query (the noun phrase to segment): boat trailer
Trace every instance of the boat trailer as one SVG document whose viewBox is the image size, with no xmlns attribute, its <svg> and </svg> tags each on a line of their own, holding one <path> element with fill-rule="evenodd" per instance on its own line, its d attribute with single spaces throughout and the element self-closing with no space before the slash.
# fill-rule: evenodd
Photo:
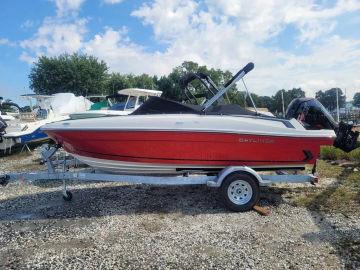
<svg viewBox="0 0 360 270">
<path fill-rule="evenodd" d="M 100 171 L 90 167 L 80 168 L 84 167 L 79 161 L 65 153 L 61 156 L 56 154 L 60 147 L 54 146 L 52 147 L 47 147 L 41 152 L 44 164 L 48 167 L 46 171 L 26 172 L 0 174 L 0 185 L 5 186 L 11 182 L 20 180 L 30 182 L 39 180 L 46 181 L 63 181 L 62 194 L 64 200 L 71 201 L 73 196 L 67 187 L 67 181 L 71 180 L 82 181 L 127 182 L 125 183 L 160 185 L 206 185 L 210 187 L 219 188 L 222 197 L 225 204 L 230 210 L 237 211 L 246 211 L 252 209 L 258 201 L 260 197 L 260 187 L 278 183 L 310 183 L 314 184 L 318 182 L 318 178 L 313 174 L 282 174 L 278 175 L 260 174 L 250 167 L 242 166 L 233 166 L 227 167 L 219 172 L 208 175 L 191 171 L 185 172 L 181 175 L 164 175 L 160 176 L 146 175 L 114 174 Z M 69 170 L 73 167 L 73 171 Z"/>
</svg>

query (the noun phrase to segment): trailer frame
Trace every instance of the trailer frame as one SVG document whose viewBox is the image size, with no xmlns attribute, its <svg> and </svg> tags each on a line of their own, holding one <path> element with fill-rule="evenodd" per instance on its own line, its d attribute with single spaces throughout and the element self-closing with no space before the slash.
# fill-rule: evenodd
<svg viewBox="0 0 360 270">
<path fill-rule="evenodd" d="M 223 189 L 224 185 L 228 185 L 238 192 L 232 197 L 238 197 L 251 191 L 252 196 L 259 197 L 259 187 L 267 186 L 278 183 L 310 183 L 314 184 L 318 182 L 318 178 L 313 174 L 288 174 L 274 175 L 259 173 L 247 166 L 229 166 L 217 173 L 209 174 L 202 174 L 199 172 L 184 172 L 180 175 L 145 175 L 123 174 L 114 174 L 97 170 L 91 167 L 79 169 L 77 168 L 81 163 L 74 158 L 65 153 L 61 159 L 58 154 L 54 159 L 55 154 L 61 147 L 57 145 L 52 147 L 47 147 L 41 152 L 43 160 L 47 167 L 47 171 L 24 172 L 0 174 L 0 185 L 6 186 L 10 182 L 21 180 L 32 182 L 37 180 L 50 181 L 63 181 L 62 190 L 63 199 L 69 202 L 72 198 L 72 194 L 67 187 L 67 181 L 74 180 L 89 182 L 93 181 L 116 182 L 123 182 L 135 184 L 164 185 L 206 185 L 210 187 Z M 226 205 L 231 209 L 237 211 L 249 210 L 248 207 L 239 207 L 235 205 Z M 229 183 L 229 178 L 234 178 L 234 174 L 236 176 L 234 181 L 237 181 L 237 185 L 233 186 Z M 251 182 L 252 188 L 246 183 Z M 231 189 L 228 193 L 231 198 Z M 74 167 L 74 171 L 69 170 Z M 224 198 L 225 200 L 230 198 Z"/>
</svg>

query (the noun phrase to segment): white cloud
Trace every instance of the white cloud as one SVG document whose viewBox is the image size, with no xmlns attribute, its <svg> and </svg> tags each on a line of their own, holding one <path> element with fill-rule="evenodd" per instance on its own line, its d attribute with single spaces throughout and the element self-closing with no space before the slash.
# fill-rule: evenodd
<svg viewBox="0 0 360 270">
<path fill-rule="evenodd" d="M 122 0 L 104 0 L 102 1 L 106 4 L 118 4 L 124 1 Z"/>
<path fill-rule="evenodd" d="M 55 3 L 57 15 L 56 17 L 46 17 L 34 35 L 30 38 L 20 42 L 20 46 L 27 51 L 21 53 L 20 60 L 30 63 L 34 61 L 34 56 L 47 55 L 54 56 L 66 52 L 70 53 L 78 51 L 83 47 L 84 35 L 87 31 L 86 27 L 87 19 L 82 18 L 78 18 L 77 13 L 81 6 L 85 0 L 51 0 Z M 25 27 L 33 26 L 33 22 L 28 20 L 22 25 Z"/>
<path fill-rule="evenodd" d="M 0 45 L 6 45 L 10 43 L 10 41 L 8 39 L 4 38 L 0 38 Z"/>
<path fill-rule="evenodd" d="M 75 13 L 78 11 L 85 0 L 52 0 L 55 2 L 57 9 L 57 14 L 58 16 L 62 16 L 75 12 Z"/>
<path fill-rule="evenodd" d="M 126 35 L 126 31 L 123 29 L 117 31 L 109 27 L 103 34 L 98 34 L 91 40 L 84 44 L 84 52 L 88 54 L 94 55 L 104 60 L 108 63 L 112 70 L 125 73 L 134 73 L 165 74 L 169 72 L 174 65 L 174 60 L 168 55 L 161 53 L 149 53 L 145 52 L 144 48 L 140 46 L 130 42 Z"/>
<path fill-rule="evenodd" d="M 63 23 L 53 19 L 47 18 L 39 28 L 36 33 L 32 38 L 25 40 L 20 43 L 21 47 L 30 51 L 34 53 L 38 56 L 43 54 L 52 56 L 60 54 L 66 52 L 75 52 L 82 48 L 83 41 L 84 35 L 86 32 L 86 19 L 80 19 L 69 23 L 65 22 Z"/>
<path fill-rule="evenodd" d="M 250 1 L 250 0 L 241 1 L 233 0 L 205 0 L 212 14 L 216 14 L 224 19 L 232 18 L 242 31 L 245 32 L 256 41 L 258 40 L 262 41 L 270 37 L 278 34 L 286 25 L 291 24 L 295 25 L 301 32 L 299 39 L 301 41 L 311 41 L 320 36 L 329 33 L 333 30 L 335 22 L 329 20 L 346 12 L 355 11 L 360 9 L 360 1 L 356 0 L 339 0 L 333 7 L 323 8 L 315 3 L 315 1 L 309 0 L 300 1 L 294 0 L 271 0 L 267 1 L 257 0 Z"/>
<path fill-rule="evenodd" d="M 293 8 L 289 9 L 285 16 L 285 23 L 294 23 L 300 30 L 301 34 L 299 37 L 299 41 L 311 41 L 320 36 L 330 33 L 334 29 L 336 22 L 331 20 L 335 18 L 335 17 L 347 12 L 355 11 L 360 10 L 360 1 L 354 0 L 339 0 L 333 7 L 327 8 L 322 8 L 319 6 L 310 2 L 307 5 L 295 6 Z M 303 1 L 298 3 L 304 3 Z"/>
<path fill-rule="evenodd" d="M 272 94 L 276 89 L 302 86 L 311 96 L 317 90 L 335 86 L 347 87 L 350 92 L 360 88 L 359 82 L 355 78 L 360 65 L 355 59 L 359 59 L 360 48 L 357 40 L 347 40 L 331 34 L 336 24 L 336 17 L 350 11 L 356 11 L 360 9 L 360 1 L 339 1 L 331 7 L 322 7 L 309 0 L 303 1 L 288 0 L 267 1 L 255 0 L 247 1 L 225 0 L 206 0 L 207 9 L 199 10 L 197 4 L 193 1 L 172 1 L 160 0 L 150 5 L 144 5 L 132 13 L 153 27 L 155 35 L 159 40 L 171 40 L 170 45 L 163 55 L 168 57 L 173 54 L 174 59 L 196 59 L 201 63 L 230 70 L 234 72 L 248 61 L 253 61 L 257 64 L 255 70 L 249 74 L 249 82 L 258 94 Z M 298 55 L 265 46 L 264 42 L 270 38 L 275 37 L 285 28 L 291 24 L 300 31 L 297 39 L 309 46 L 309 52 L 303 55 Z"/>
<path fill-rule="evenodd" d="M 146 25 L 152 27 L 155 41 L 166 45 L 166 49 L 149 53 L 148 48 L 132 42 L 128 35 L 126 28 L 116 29 L 110 27 L 88 39 L 84 38 L 87 31 L 87 21 L 76 16 L 69 20 L 58 18 L 46 19 L 33 37 L 21 43 L 25 51 L 20 58 L 30 63 L 34 56 L 43 54 L 56 55 L 65 52 L 79 51 L 94 55 L 107 62 L 112 71 L 157 74 L 167 74 L 174 67 L 186 60 L 190 60 L 216 68 L 228 69 L 235 72 L 249 61 L 255 61 L 255 70 L 248 75 L 249 87 L 259 94 L 271 95 L 278 89 L 302 86 L 310 96 L 317 90 L 336 86 L 346 87 L 351 94 L 360 87 L 358 77 L 360 50 L 360 41 L 344 38 L 333 33 L 339 15 L 360 10 L 360 1 L 340 0 L 330 7 L 323 7 L 310 0 L 299 1 L 293 0 L 271 0 L 267 1 L 255 0 L 242 1 L 232 0 L 205 0 L 201 3 L 191 0 L 157 0 L 150 4 L 144 4 L 132 12 L 132 16 L 138 18 Z M 277 48 L 265 46 L 267 41 L 278 36 L 288 26 L 295 27 L 297 43 L 307 47 L 303 54 L 297 54 Z M 58 13 L 64 14 L 64 8 L 58 7 Z M 78 5 L 72 11 L 77 10 L 83 1 L 77 1 Z"/>
<path fill-rule="evenodd" d="M 11 47 L 16 46 L 16 42 L 12 41 L 8 40 L 10 39 L 4 38 L 0 38 L 0 45 L 13 46 Z"/>
<path fill-rule="evenodd" d="M 22 52 L 19 58 L 21 60 L 29 64 L 30 65 L 34 63 L 35 61 L 36 63 L 36 57 L 31 56 L 27 53 L 26 52 Z"/>
<path fill-rule="evenodd" d="M 132 13 L 132 15 L 143 19 L 144 24 L 153 26 L 154 32 L 157 38 L 168 41 L 175 38 L 180 34 L 192 28 L 191 27 L 194 12 L 196 11 L 197 4 L 193 1 L 171 0 L 164 0 L 162 1 L 157 1 L 154 5 L 143 4 L 142 7 Z"/>
</svg>

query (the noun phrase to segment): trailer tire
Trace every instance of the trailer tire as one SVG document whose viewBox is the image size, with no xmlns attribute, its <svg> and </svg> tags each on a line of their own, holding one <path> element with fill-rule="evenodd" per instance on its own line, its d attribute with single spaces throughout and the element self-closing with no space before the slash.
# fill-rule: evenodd
<svg viewBox="0 0 360 270">
<path fill-rule="evenodd" d="M 235 172 L 230 174 L 224 179 L 220 188 L 221 195 L 223 200 L 226 207 L 231 210 L 237 212 L 244 212 L 252 209 L 255 204 L 259 201 L 260 195 L 260 190 L 258 181 L 252 176 L 246 173 L 240 172 Z"/>
</svg>

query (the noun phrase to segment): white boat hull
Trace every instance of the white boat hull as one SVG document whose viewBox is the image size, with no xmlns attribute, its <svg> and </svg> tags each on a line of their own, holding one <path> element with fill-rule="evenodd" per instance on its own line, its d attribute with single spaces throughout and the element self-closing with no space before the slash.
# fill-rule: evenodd
<svg viewBox="0 0 360 270">
<path fill-rule="evenodd" d="M 227 166 L 202 166 L 178 164 L 153 164 L 138 162 L 128 162 L 115 160 L 111 160 L 95 158 L 73 154 L 74 157 L 81 162 L 98 170 L 112 173 L 135 174 L 182 174 L 186 172 L 192 172 L 207 173 L 216 172 L 221 170 Z M 296 166 L 293 164 L 282 164 L 280 169 L 278 165 L 254 166 L 249 166 L 256 170 L 268 170 L 283 169 L 281 170 L 292 169 L 304 169 L 306 164 L 297 164 Z"/>
</svg>

